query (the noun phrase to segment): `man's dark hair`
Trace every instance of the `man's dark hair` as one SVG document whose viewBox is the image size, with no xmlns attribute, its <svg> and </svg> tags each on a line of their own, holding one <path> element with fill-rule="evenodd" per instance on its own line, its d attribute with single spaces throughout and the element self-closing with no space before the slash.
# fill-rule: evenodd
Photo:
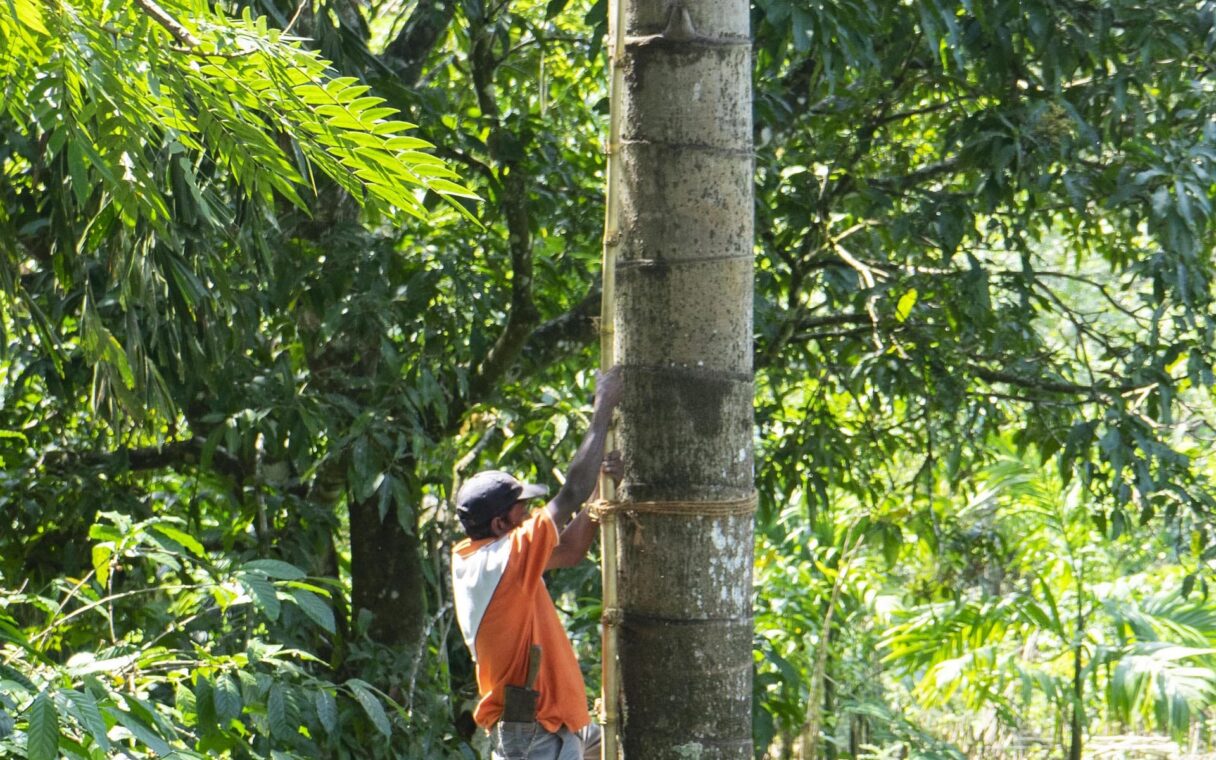
<svg viewBox="0 0 1216 760">
<path fill-rule="evenodd" d="M 472 525 L 462 524 L 467 536 L 471 540 L 478 540 L 493 537 L 493 532 L 490 522 L 480 523 L 481 524 Z"/>
</svg>

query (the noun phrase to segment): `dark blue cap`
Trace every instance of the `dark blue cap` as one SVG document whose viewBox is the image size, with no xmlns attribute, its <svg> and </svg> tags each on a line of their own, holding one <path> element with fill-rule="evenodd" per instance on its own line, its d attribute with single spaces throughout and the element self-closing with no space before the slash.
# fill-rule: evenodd
<svg viewBox="0 0 1216 760">
<path fill-rule="evenodd" d="M 487 524 L 494 518 L 504 513 L 518 501 L 544 496 L 549 492 L 546 486 L 523 483 L 507 472 L 494 470 L 478 472 L 466 481 L 459 490 L 456 497 L 457 514 L 463 525 L 467 527 Z"/>
</svg>

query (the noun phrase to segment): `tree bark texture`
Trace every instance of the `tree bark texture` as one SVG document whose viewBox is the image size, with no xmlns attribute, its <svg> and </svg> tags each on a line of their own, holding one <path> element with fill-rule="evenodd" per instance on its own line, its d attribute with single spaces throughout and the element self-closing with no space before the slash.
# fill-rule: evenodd
<svg viewBox="0 0 1216 760">
<path fill-rule="evenodd" d="M 614 146 L 620 167 L 618 237 L 607 244 L 616 246 L 616 358 L 627 374 L 618 441 L 627 462 L 619 499 L 618 564 L 621 747 L 627 759 L 751 758 L 753 516 L 749 512 L 724 514 L 723 503 L 746 501 L 753 493 L 753 369 L 752 365 L 753 173 L 748 3 L 738 0 L 621 0 L 624 42 L 621 60 L 620 143 Z"/>
<path fill-rule="evenodd" d="M 377 499 L 351 503 L 349 512 L 351 537 L 352 619 L 357 619 L 361 610 L 367 610 L 372 616 L 369 635 L 372 640 L 382 645 L 402 647 L 411 652 L 418 646 L 426 617 L 425 580 L 417 532 L 407 532 L 392 511 L 381 520 Z"/>
</svg>

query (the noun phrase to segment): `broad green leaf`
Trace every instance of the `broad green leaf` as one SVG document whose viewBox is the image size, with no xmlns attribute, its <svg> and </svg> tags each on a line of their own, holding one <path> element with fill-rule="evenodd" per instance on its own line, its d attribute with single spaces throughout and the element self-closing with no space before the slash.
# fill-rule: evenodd
<svg viewBox="0 0 1216 760">
<path fill-rule="evenodd" d="M 333 694 L 325 689 L 319 689 L 315 695 L 315 707 L 318 718 L 326 731 L 333 735 L 338 727 L 338 718 L 337 703 Z"/>
<path fill-rule="evenodd" d="M 36 696 L 29 709 L 28 721 L 27 746 L 28 760 L 55 760 L 58 756 L 60 734 L 58 713 L 48 693 L 43 691 Z"/>
<path fill-rule="evenodd" d="M 86 730 L 98 747 L 104 750 L 109 750 L 108 730 L 97 703 L 93 696 L 87 691 L 70 691 L 66 692 L 71 702 L 74 716 Z"/>
<path fill-rule="evenodd" d="M 228 722 L 240 716 L 242 709 L 242 701 L 239 689 L 231 677 L 226 675 L 216 678 L 212 689 L 212 698 L 214 706 L 216 720 L 221 727 L 226 727 Z"/>
<path fill-rule="evenodd" d="M 38 2 L 34 0 L 12 0 L 12 6 L 15 10 L 17 19 L 32 31 L 42 35 L 50 34 L 43 22 L 42 12 Z"/>
<path fill-rule="evenodd" d="M 116 708 L 107 707 L 104 712 L 128 730 L 135 737 L 137 741 L 160 757 L 168 757 L 174 751 L 170 745 L 153 727 L 130 712 Z"/>
<path fill-rule="evenodd" d="M 349 679 L 346 684 L 375 726 L 385 737 L 391 736 L 392 731 L 391 724 L 378 697 L 368 684 L 359 679 Z"/>
<path fill-rule="evenodd" d="M 114 526 L 100 523 L 94 523 L 89 530 L 89 537 L 93 539 L 107 541 L 115 543 L 122 540 L 122 534 L 119 529 Z M 129 525 L 122 528 L 125 530 L 129 529 Z"/>
<path fill-rule="evenodd" d="M 264 576 L 257 573 L 243 573 L 238 576 L 241 582 L 251 593 L 256 605 L 264 611 L 271 620 L 277 620 L 281 610 L 281 603 L 277 596 L 277 590 L 274 584 Z"/>
<path fill-rule="evenodd" d="M 306 573 L 294 565 L 279 560 L 269 559 L 259 559 L 245 563 L 241 569 L 257 572 L 275 578 L 286 580 L 299 580 L 306 577 Z"/>
<path fill-rule="evenodd" d="M 426 184 L 428 188 L 436 192 L 442 193 L 453 196 L 480 200 L 479 196 L 459 185 L 448 180 L 439 178 L 429 180 Z"/>
<path fill-rule="evenodd" d="M 327 632 L 331 634 L 336 632 L 335 622 L 332 610 L 319 595 L 306 590 L 300 589 L 291 589 L 290 594 L 300 608 L 310 619 Z"/>
<path fill-rule="evenodd" d="M 21 672 L 13 667 L 0 662 L 0 677 L 12 683 L 4 685 L 6 688 L 14 691 L 21 690 L 32 693 L 38 691 L 38 687 L 26 676 Z M 16 689 L 12 688 L 15 684 Z"/>
<path fill-rule="evenodd" d="M 412 123 L 401 121 L 387 121 L 377 123 L 373 128 L 373 132 L 386 136 L 401 132 L 409 131 L 417 129 L 417 125 Z M 421 144 L 413 147 L 433 147 L 432 143 L 425 141 L 421 141 Z M 414 139 L 412 138 L 403 138 L 406 139 Z"/>
<path fill-rule="evenodd" d="M 179 681 L 176 685 L 174 691 L 174 705 L 178 711 L 184 715 L 194 714 L 197 718 L 198 709 L 196 697 L 195 693 L 189 688 L 187 681 Z"/>
<path fill-rule="evenodd" d="M 395 136 L 387 139 L 382 145 L 387 149 L 397 151 L 417 151 L 434 147 L 432 144 L 425 140 L 419 138 L 404 136 Z"/>
<path fill-rule="evenodd" d="M 176 542 L 195 556 L 201 558 L 205 557 L 206 553 L 202 544 L 194 537 L 184 531 L 170 525 L 163 523 L 156 523 L 151 526 L 151 530 L 155 531 Z"/>
<path fill-rule="evenodd" d="M 201 675 L 196 675 L 194 689 L 194 702 L 196 713 L 196 723 L 199 733 L 206 734 L 214 730 L 217 722 L 217 714 L 214 699 L 214 689 L 211 682 L 205 677 Z"/>
<path fill-rule="evenodd" d="M 795 49 L 799 52 L 804 52 L 810 49 L 811 43 L 811 26 L 813 19 L 811 13 L 798 7 L 792 9 L 793 16 L 792 35 Z"/>
<path fill-rule="evenodd" d="M 88 178 L 88 172 L 84 160 L 84 153 L 79 141 L 83 137 L 77 136 L 76 139 L 72 139 L 67 142 L 67 149 L 68 167 L 72 182 L 71 187 L 78 205 L 85 206 L 93 190 Z"/>
<path fill-rule="evenodd" d="M 289 737 L 296 732 L 288 722 L 286 699 L 283 686 L 277 683 L 272 685 L 267 698 L 267 717 L 271 730 L 272 735 L 283 738 Z"/>
</svg>

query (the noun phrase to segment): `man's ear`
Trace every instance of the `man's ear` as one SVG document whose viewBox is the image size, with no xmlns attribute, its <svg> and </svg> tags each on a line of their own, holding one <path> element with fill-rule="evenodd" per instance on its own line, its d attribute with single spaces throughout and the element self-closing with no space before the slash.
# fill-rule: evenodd
<svg viewBox="0 0 1216 760">
<path fill-rule="evenodd" d="M 492 518 L 490 525 L 491 531 L 496 538 L 502 536 L 509 530 L 510 526 L 504 514 L 496 517 Z"/>
</svg>

